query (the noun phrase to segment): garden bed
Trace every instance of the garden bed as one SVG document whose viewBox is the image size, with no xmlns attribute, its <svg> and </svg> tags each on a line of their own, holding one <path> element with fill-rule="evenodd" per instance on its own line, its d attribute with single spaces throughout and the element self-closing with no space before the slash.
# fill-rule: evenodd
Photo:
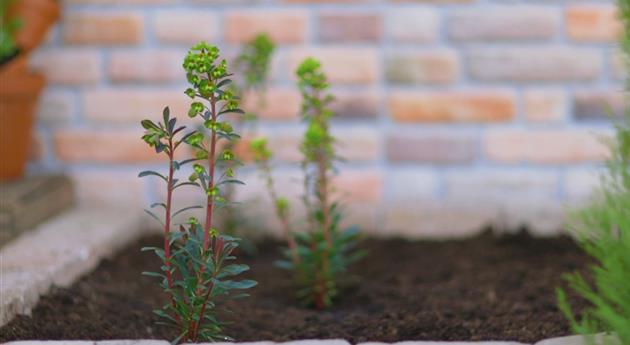
<svg viewBox="0 0 630 345">
<path fill-rule="evenodd" d="M 241 259 L 254 268 L 245 275 L 258 281 L 259 285 L 251 290 L 251 298 L 228 302 L 233 313 L 221 317 L 233 322 L 225 328 L 226 333 L 241 341 L 341 338 L 354 343 L 365 341 L 440 340 L 452 341 L 507 340 L 527 343 L 570 334 L 567 323 L 556 307 L 554 288 L 562 284 L 562 273 L 583 268 L 588 260 L 569 238 L 537 239 L 521 234 L 498 238 L 486 233 L 473 239 L 438 242 L 433 241 L 367 240 L 362 244 L 371 254 L 353 267 L 353 272 L 362 277 L 361 283 L 349 281 L 337 304 L 330 310 L 319 312 L 296 305 L 288 275 L 272 265 L 279 258 L 278 245 L 272 242 L 261 243 L 258 255 Z M 160 244 L 160 237 L 150 237 L 129 246 L 113 259 L 104 261 L 95 271 L 68 288 L 56 288 L 41 300 L 30 316 L 18 316 L 0 330 L 0 341 L 23 339 L 172 339 L 175 335 L 166 329 L 157 327 L 151 310 L 164 302 L 163 293 L 155 280 L 139 274 L 146 270 L 155 270 L 158 263 L 153 254 L 139 251 L 142 246 Z"/>
</svg>

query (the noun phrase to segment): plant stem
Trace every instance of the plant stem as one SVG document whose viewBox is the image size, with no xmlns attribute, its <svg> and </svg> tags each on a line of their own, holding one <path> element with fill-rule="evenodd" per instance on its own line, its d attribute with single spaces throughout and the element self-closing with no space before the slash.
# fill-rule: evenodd
<svg viewBox="0 0 630 345">
<path fill-rule="evenodd" d="M 211 192 L 214 188 L 216 145 L 217 140 L 216 133 L 216 129 L 211 129 L 211 143 L 210 152 L 208 156 L 208 172 L 209 176 L 208 187 Z M 208 195 L 207 201 L 206 216 L 204 238 L 204 250 L 207 251 L 210 246 L 210 231 L 212 227 L 213 207 L 215 195 Z M 210 100 L 211 110 L 211 114 L 213 122 L 216 122 L 217 117 L 216 112 L 216 99 L 213 93 Z"/>
<path fill-rule="evenodd" d="M 166 271 L 167 283 L 170 291 L 173 289 L 173 280 L 170 267 L 171 267 L 170 260 L 171 260 L 170 251 L 170 240 L 169 238 L 170 234 L 171 216 L 172 198 L 174 175 L 174 168 L 173 164 L 174 160 L 174 147 L 172 137 L 169 137 L 169 149 L 168 153 L 169 161 L 169 172 L 167 184 L 167 195 L 165 215 L 164 240 L 164 251 Z M 172 307 L 176 308 L 176 303 L 173 295 L 169 293 Z M 181 322 L 179 315 L 175 312 L 176 321 Z"/>
</svg>

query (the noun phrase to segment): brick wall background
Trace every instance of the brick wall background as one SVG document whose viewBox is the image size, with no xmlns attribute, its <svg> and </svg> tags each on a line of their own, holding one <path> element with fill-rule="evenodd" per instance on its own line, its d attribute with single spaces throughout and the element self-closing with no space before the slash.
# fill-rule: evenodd
<svg viewBox="0 0 630 345">
<path fill-rule="evenodd" d="M 82 202 L 149 202 L 162 194 L 157 181 L 136 179 L 137 172 L 147 167 L 162 169 L 161 161 L 139 141 L 141 118 L 159 116 L 165 104 L 184 118 L 189 102 L 183 92 L 186 83 L 180 63 L 188 46 L 201 39 L 220 45 L 228 56 L 233 55 L 239 44 L 259 31 L 267 31 L 278 44 L 266 108 L 257 131 L 269 136 L 277 158 L 277 178 L 285 183 L 279 189 L 294 196 L 300 193 L 297 143 L 303 131 L 297 116 L 300 98 L 293 84 L 293 71 L 302 58 L 311 55 L 321 58 L 337 96 L 334 129 L 340 140 L 340 152 L 349 160 L 340 166 L 339 195 L 348 202 L 349 219 L 380 235 L 441 236 L 468 235 L 486 225 L 514 228 L 526 223 L 537 233 L 551 233 L 561 228 L 565 207 L 586 198 L 596 178 L 594 173 L 606 150 L 596 138 L 611 133 L 606 107 L 620 115 L 624 104 L 623 85 L 624 72 L 615 41 L 619 29 L 613 1 L 590 0 L 325 0 L 65 0 L 62 20 L 31 62 L 48 76 L 49 84 L 41 101 L 32 170 L 66 171 L 75 177 Z M 239 197 L 263 206 L 266 199 L 253 197 L 263 189 L 252 168 L 244 168 L 241 176 L 250 185 L 240 189 Z"/>
</svg>

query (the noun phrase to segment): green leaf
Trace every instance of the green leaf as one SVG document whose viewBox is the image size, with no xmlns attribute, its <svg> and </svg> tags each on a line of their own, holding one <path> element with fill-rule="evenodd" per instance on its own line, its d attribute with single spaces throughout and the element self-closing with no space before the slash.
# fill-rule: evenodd
<svg viewBox="0 0 630 345">
<path fill-rule="evenodd" d="M 160 225 L 164 226 L 164 222 L 156 215 L 154 213 L 147 209 L 143 210 L 150 216 L 157 221 Z"/>
<path fill-rule="evenodd" d="M 181 209 L 174 213 L 173 213 L 172 217 L 174 217 L 178 215 L 179 214 L 188 210 L 195 209 L 202 209 L 203 207 L 204 206 L 194 205 L 193 206 L 189 206 Z"/>
<path fill-rule="evenodd" d="M 163 109 L 163 117 L 164 123 L 165 125 L 169 124 L 170 112 L 170 108 L 168 106 Z"/>
<path fill-rule="evenodd" d="M 166 177 L 159 173 L 155 171 L 150 170 L 146 170 L 139 173 L 138 177 L 141 178 L 147 176 L 155 176 L 159 177 L 165 181 L 166 182 L 168 181 Z"/>
</svg>

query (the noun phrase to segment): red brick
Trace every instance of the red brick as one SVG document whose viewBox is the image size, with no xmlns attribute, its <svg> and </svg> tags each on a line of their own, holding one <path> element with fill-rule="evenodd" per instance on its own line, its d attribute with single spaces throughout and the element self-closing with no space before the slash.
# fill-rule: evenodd
<svg viewBox="0 0 630 345">
<path fill-rule="evenodd" d="M 115 82 L 149 82 L 154 83 L 176 81 L 185 82 L 185 77 L 181 62 L 185 53 L 178 50 L 156 50 L 146 51 L 115 51 L 111 53 L 108 68 L 109 79 Z"/>
<path fill-rule="evenodd" d="M 552 47 L 542 46 L 538 47 L 514 48 L 489 48 L 473 50 L 468 56 L 468 67 L 470 75 L 476 80 L 489 81 L 519 81 L 523 82 L 544 81 L 589 81 L 597 79 L 601 74 L 602 58 L 601 54 L 598 50 L 587 48 L 573 48 L 556 46 Z"/>
<path fill-rule="evenodd" d="M 391 8 L 386 13 L 386 26 L 389 39 L 395 42 L 400 42 L 423 43 L 436 41 L 438 36 L 439 28 L 439 18 L 437 14 L 433 9 L 425 8 Z"/>
<path fill-rule="evenodd" d="M 387 157 L 390 162 L 407 162 L 441 164 L 470 164 L 477 156 L 476 141 L 474 137 L 466 133 L 448 132 L 437 132 L 427 133 L 407 131 L 399 131 L 393 133 L 388 136 L 386 144 Z"/>
<path fill-rule="evenodd" d="M 334 112 L 336 118 L 349 119 L 360 119 L 367 118 L 371 119 L 379 116 L 381 98 L 380 93 L 371 91 L 349 90 L 334 90 L 335 99 L 331 105 L 331 108 Z"/>
<path fill-rule="evenodd" d="M 376 42 L 380 40 L 382 31 L 382 21 L 380 15 L 373 13 L 343 13 L 328 12 L 320 14 L 318 24 L 318 33 L 320 42 Z"/>
<path fill-rule="evenodd" d="M 606 157 L 608 151 L 606 147 L 601 141 L 601 137 L 596 136 L 591 130 L 546 130 L 498 129 L 487 132 L 484 141 L 484 149 L 488 158 L 494 161 L 509 163 L 532 163 L 549 164 L 578 163 L 600 161 Z"/>
<path fill-rule="evenodd" d="M 592 91 L 585 90 L 573 92 L 573 114 L 576 119 L 581 120 L 607 120 L 615 116 L 620 118 L 624 115 L 624 111 L 630 104 L 630 94 L 620 91 L 604 91 L 598 90 Z"/>
<path fill-rule="evenodd" d="M 495 91 L 484 91 L 470 92 L 466 91 L 424 92 L 399 91 L 391 94 L 389 98 L 389 105 L 392 116 L 397 122 L 501 122 L 511 120 L 515 115 L 514 97 L 511 93 Z"/>
<path fill-rule="evenodd" d="M 356 169 L 344 169 L 340 174 L 333 177 L 333 185 L 335 192 L 335 196 L 344 202 L 353 203 L 369 203 L 376 204 L 381 200 L 383 192 L 383 177 L 381 172 L 374 169 L 370 170 L 364 169 L 360 170 Z"/>
<path fill-rule="evenodd" d="M 84 91 L 82 98 L 85 115 L 88 120 L 97 122 L 108 123 L 137 123 L 146 118 L 153 118 L 157 119 L 161 118 L 162 111 L 164 107 L 169 106 L 172 114 L 176 116 L 181 120 L 186 119 L 191 100 L 179 89 L 158 89 L 152 90 L 132 88 L 119 88 L 115 89 L 104 89 L 88 90 Z"/>
<path fill-rule="evenodd" d="M 31 64 L 34 69 L 42 71 L 50 83 L 74 85 L 87 84 L 95 84 L 102 78 L 101 71 L 101 56 L 96 50 L 71 48 L 66 47 L 39 51 L 32 57 Z"/>
<path fill-rule="evenodd" d="M 614 5 L 575 5 L 570 7 L 566 11 L 565 18 L 567 34 L 572 40 L 580 42 L 612 42 L 617 40 L 621 32 L 622 27 Z"/>
<path fill-rule="evenodd" d="M 290 54 L 288 65 L 292 76 L 296 69 L 303 60 L 308 57 L 314 57 L 320 60 L 324 71 L 327 75 L 330 82 L 334 84 L 364 84 L 376 82 L 378 71 L 378 61 L 376 48 L 349 48 L 337 46 L 333 47 L 326 47 L 306 49 L 302 48 L 293 50 Z"/>
<path fill-rule="evenodd" d="M 391 54 L 386 57 L 386 74 L 387 80 L 393 83 L 410 84 L 451 84 L 457 79 L 458 71 L 458 60 L 454 51 L 446 50 L 441 51 L 415 52 L 400 52 Z"/>
<path fill-rule="evenodd" d="M 213 42 L 219 38 L 219 23 L 217 14 L 213 11 L 203 10 L 186 10 L 180 11 L 168 10 L 164 10 L 156 13 L 153 19 L 153 27 L 157 40 L 164 43 L 181 43 L 191 45 L 200 41 L 206 41 Z"/>
<path fill-rule="evenodd" d="M 299 119 L 299 115 L 301 103 L 301 97 L 298 91 L 293 88 L 288 88 L 274 87 L 267 90 L 261 107 L 259 108 L 260 97 L 258 93 L 253 93 L 246 95 L 244 105 L 242 106 L 244 110 L 254 113 L 264 120 L 278 120 L 282 121 L 289 120 L 295 120 Z"/>
<path fill-rule="evenodd" d="M 459 41 L 521 40 L 548 39 L 555 35 L 558 19 L 553 8 L 541 6 L 520 6 L 511 5 L 507 6 L 485 6 L 477 8 L 464 8 L 450 12 L 448 16 L 448 32 L 450 38 Z"/>
<path fill-rule="evenodd" d="M 144 22 L 141 14 L 132 12 L 110 12 L 83 11 L 79 12 L 71 12 L 64 15 L 63 35 L 64 41 L 68 43 L 85 44 L 136 44 L 141 42 L 144 37 Z"/>
<path fill-rule="evenodd" d="M 287 43 L 303 43 L 306 39 L 308 19 L 306 12 L 297 10 L 240 10 L 229 12 L 225 15 L 225 40 L 231 43 L 242 43 L 252 39 L 257 33 L 267 33 L 275 42 L 280 44 Z"/>
<path fill-rule="evenodd" d="M 561 121 L 565 118 L 567 110 L 567 98 L 565 92 L 559 89 L 538 88 L 525 90 L 523 94 L 523 111 L 526 119 L 531 122 L 557 122 Z"/>
<path fill-rule="evenodd" d="M 66 129 L 57 131 L 54 135 L 54 144 L 57 157 L 63 161 L 74 163 L 93 163 L 116 164 L 138 164 L 152 162 L 161 162 L 165 160 L 165 156 L 156 154 L 154 150 L 148 147 L 141 139 L 142 134 L 142 130 L 140 127 L 137 131 L 115 129 L 107 130 L 85 129 Z"/>
</svg>

